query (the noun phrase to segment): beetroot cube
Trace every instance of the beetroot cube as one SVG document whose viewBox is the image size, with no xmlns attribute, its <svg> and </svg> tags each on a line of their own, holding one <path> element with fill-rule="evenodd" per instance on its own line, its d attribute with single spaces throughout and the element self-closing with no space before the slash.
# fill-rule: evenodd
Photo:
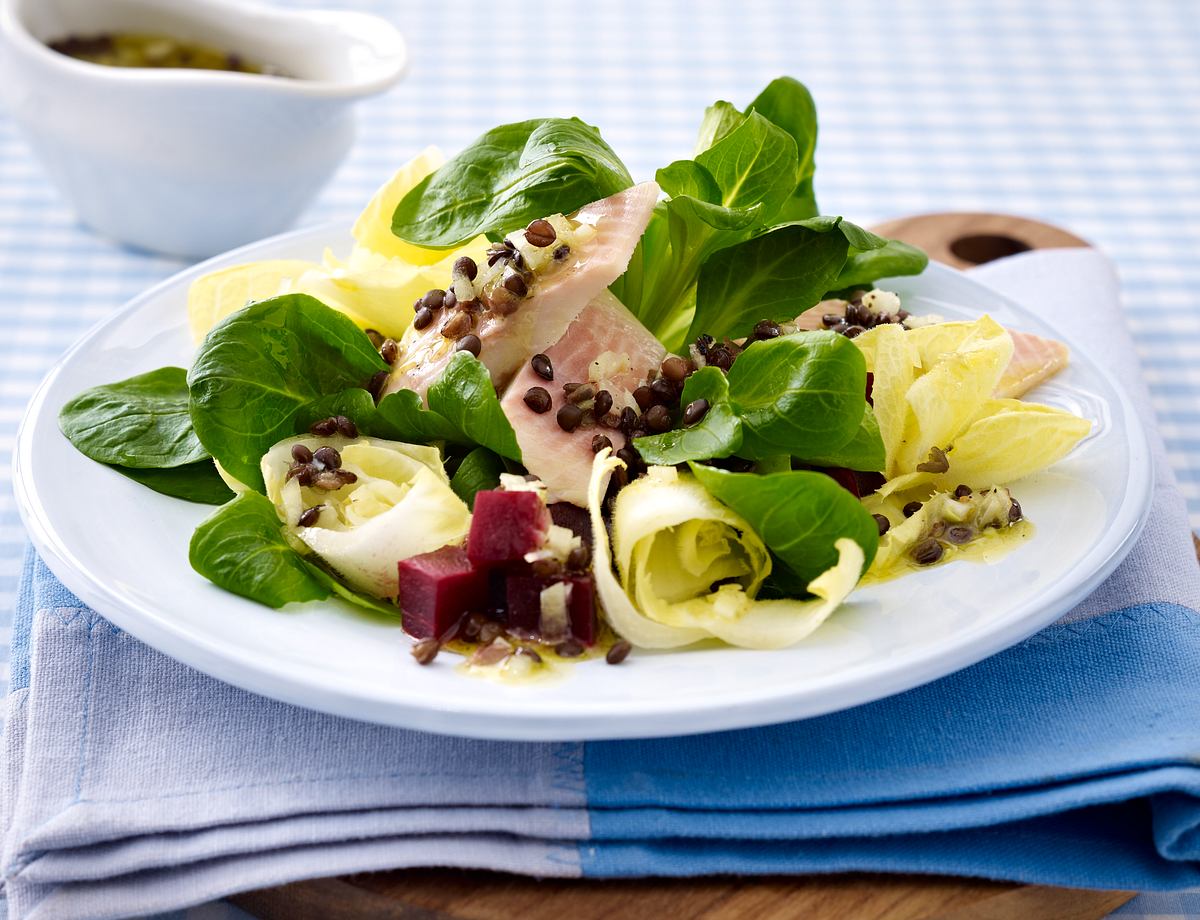
<svg viewBox="0 0 1200 920">
<path fill-rule="evenodd" d="M 523 561 L 525 554 L 540 548 L 551 525 L 550 514 L 540 496 L 534 492 L 491 490 L 476 493 L 471 526 L 467 543 L 470 562 L 479 567 L 499 566 Z"/>
<path fill-rule="evenodd" d="M 589 576 L 548 577 L 528 575 L 510 575 L 507 580 L 508 627 L 536 634 L 539 630 L 541 615 L 541 591 L 555 582 L 565 581 L 571 586 L 570 595 L 567 606 L 571 634 L 586 645 L 592 645 L 596 639 L 597 626 L 595 613 L 593 583 Z"/>
<path fill-rule="evenodd" d="M 437 550 L 400 561 L 398 565 L 399 587 L 399 601 L 402 612 L 404 630 L 417 639 L 443 636 L 465 612 L 485 609 L 488 593 L 487 572 L 472 566 L 462 546 L 446 546 Z"/>
</svg>

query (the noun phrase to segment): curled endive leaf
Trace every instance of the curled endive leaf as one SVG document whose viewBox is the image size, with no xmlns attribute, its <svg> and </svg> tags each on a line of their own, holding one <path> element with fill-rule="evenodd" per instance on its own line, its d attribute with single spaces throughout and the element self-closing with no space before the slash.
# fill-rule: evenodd
<svg viewBox="0 0 1200 920">
<path fill-rule="evenodd" d="M 814 631 L 852 590 L 862 571 L 865 556 L 857 543 L 848 539 L 837 539 L 838 562 L 807 585 L 814 600 L 758 600 L 756 596 L 772 565 L 764 543 L 742 518 L 714 499 L 692 475 L 663 467 L 652 467 L 648 474 L 619 492 L 613 510 L 611 547 L 601 507 L 613 470 L 623 465 L 604 449 L 595 458 L 588 496 L 594 541 L 594 575 L 598 595 L 611 627 L 631 643 L 645 648 L 672 648 L 713 637 L 743 647 L 770 649 L 793 645 Z"/>
<path fill-rule="evenodd" d="M 978 486 L 1012 482 L 1061 460 L 1090 430 L 1092 423 L 1061 409 L 991 396 L 1013 353 L 1012 338 L 1006 330 L 986 315 L 975 321 L 932 324 L 907 331 L 894 324 L 882 324 L 854 339 L 874 376 L 873 393 L 874 411 L 886 451 L 886 483 L 879 492 L 884 495 L 930 485 L 942 490 L 963 482 Z M 933 449 L 944 453 L 949 468 L 927 470 Z"/>
<path fill-rule="evenodd" d="M 397 562 L 465 539 L 470 525 L 470 510 L 451 488 L 437 449 L 371 438 L 318 437 L 305 435 L 280 441 L 263 457 L 262 470 L 268 498 L 273 502 L 290 541 L 298 549 L 316 554 L 355 588 L 376 597 L 394 597 L 397 592 Z M 339 451 L 341 467 L 355 476 L 355 481 L 329 491 L 301 485 L 298 478 L 286 478 L 292 462 L 292 447 L 299 442 L 313 451 L 328 445 Z M 319 506 L 315 520 L 304 526 L 299 524 L 302 513 Z"/>
</svg>

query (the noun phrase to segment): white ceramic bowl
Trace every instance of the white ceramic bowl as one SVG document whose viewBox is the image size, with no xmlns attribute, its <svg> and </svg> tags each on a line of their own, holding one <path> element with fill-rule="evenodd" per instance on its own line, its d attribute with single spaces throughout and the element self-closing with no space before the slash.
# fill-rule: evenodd
<svg viewBox="0 0 1200 920">
<path fill-rule="evenodd" d="M 353 102 L 391 87 L 404 73 L 408 57 L 402 36 L 389 22 L 366 14 L 335 12 L 286 12 L 224 0 L 0 0 L 0 95 L 54 181 L 85 224 L 124 243 L 171 255 L 204 257 L 287 228 L 330 177 L 352 144 L 355 130 Z M 86 36 L 113 32 L 160 33 L 198 42 L 281 68 L 290 78 L 215 71 L 109 67 L 79 61 L 48 49 L 45 43 L 73 35 Z"/>
</svg>

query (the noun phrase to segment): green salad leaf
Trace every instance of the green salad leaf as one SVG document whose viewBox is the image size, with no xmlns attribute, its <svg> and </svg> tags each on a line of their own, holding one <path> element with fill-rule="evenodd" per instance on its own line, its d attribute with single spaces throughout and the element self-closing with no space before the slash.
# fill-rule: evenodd
<svg viewBox="0 0 1200 920">
<path fill-rule="evenodd" d="M 872 407 L 868 404 L 865 409 L 858 429 L 850 441 L 829 453 L 812 455 L 804 459 L 806 463 L 813 466 L 830 467 L 840 467 L 852 470 L 882 472 L 886 464 L 886 450 L 881 435 L 878 423 Z"/>
<path fill-rule="evenodd" d="M 812 96 L 800 82 L 784 76 L 771 82 L 743 112 L 720 100 L 705 111 L 693 160 L 677 161 L 658 171 L 657 179 L 669 198 L 658 206 L 625 274 L 610 289 L 670 350 L 681 351 L 688 340 L 700 334 L 741 335 L 762 318 L 791 319 L 832 291 L 889 275 L 919 273 L 925 263 L 916 250 L 883 239 L 837 217 L 819 217 L 813 187 L 817 119 Z"/>
<path fill-rule="evenodd" d="M 820 330 L 750 344 L 734 363 L 727 376 L 715 367 L 703 367 L 688 378 L 680 400 L 681 407 L 703 397 L 710 407 L 698 424 L 635 439 L 635 446 L 647 462 L 659 465 L 737 456 L 778 466 L 791 456 L 811 465 L 845 466 L 851 469 L 880 470 L 885 452 L 877 423 L 865 400 L 866 364 L 859 349 L 848 338 Z"/>
<path fill-rule="evenodd" d="M 503 457 L 520 461 L 521 453 L 511 424 L 502 409 L 487 368 L 468 352 L 460 351 L 453 356 L 442 374 L 428 390 L 427 399 L 430 410 L 446 419 L 463 437 L 464 441 L 486 447 Z"/>
<path fill-rule="evenodd" d="M 450 487 L 469 507 L 473 508 L 476 492 L 498 488 L 500 474 L 506 472 L 503 460 L 500 456 L 486 448 L 479 447 L 469 452 L 462 460 L 450 480 Z"/>
<path fill-rule="evenodd" d="M 743 443 L 738 455 L 752 460 L 785 452 L 801 459 L 828 453 L 847 443 L 858 432 L 865 407 L 866 364 L 859 349 L 848 339 L 833 332 L 817 331 L 753 343 L 734 363 L 728 374 L 731 398 L 736 402 L 743 427 Z"/>
<path fill-rule="evenodd" d="M 409 243 L 432 248 L 452 248 L 480 234 L 506 232 L 549 214 L 572 212 L 583 205 L 630 187 L 634 183 L 625 166 L 601 137 L 597 129 L 577 119 L 545 118 L 504 125 L 490 130 L 416 186 L 400 202 L 393 216 L 392 233 Z"/>
<path fill-rule="evenodd" d="M 849 244 L 835 222 L 822 230 L 798 224 L 789 225 L 717 252 L 709 258 L 701 269 L 696 290 L 696 308 L 687 339 L 706 333 L 717 338 L 746 336 L 760 319 L 788 320 L 817 303 L 837 278 L 845 262 Z"/>
<path fill-rule="evenodd" d="M 330 594 L 329 586 L 318 571 L 292 548 L 287 541 L 272 502 L 264 496 L 254 492 L 245 492 L 222 507 L 198 526 L 189 545 L 189 560 L 194 570 L 222 588 L 274 608 L 290 603 L 326 599 Z"/>
<path fill-rule="evenodd" d="M 71 400 L 60 410 L 59 421 L 61 430 L 76 448 L 91 459 L 102 463 L 140 469 L 161 469 L 184 466 L 206 459 L 209 455 L 192 429 L 185 370 L 175 367 L 165 367 L 115 383 L 92 387 Z"/>
<path fill-rule="evenodd" d="M 159 493 L 199 504 L 222 505 L 235 495 L 221 477 L 211 458 L 182 466 L 160 469 L 136 468 L 113 466 L 121 474 Z"/>
<path fill-rule="evenodd" d="M 691 470 L 710 494 L 746 520 L 772 553 L 787 569 L 790 576 L 782 581 L 802 593 L 807 583 L 838 562 L 838 553 L 833 543 L 839 538 L 847 537 L 860 544 L 866 557 L 864 572 L 872 561 L 878 548 L 878 526 L 858 500 L 829 476 L 811 471 L 782 472 L 765 475 L 734 473 L 692 463 Z"/>
<path fill-rule="evenodd" d="M 700 398 L 708 400 L 709 408 L 699 423 L 689 427 L 679 427 L 660 434 L 637 438 L 634 444 L 645 461 L 657 465 L 675 465 L 691 459 L 708 459 L 729 457 L 737 453 L 742 444 L 742 426 L 738 413 L 729 396 L 729 384 L 723 372 L 716 367 L 703 367 L 687 378 L 680 401 L 683 407 Z"/>
<path fill-rule="evenodd" d="M 882 246 L 869 249 L 853 248 L 839 274 L 830 287 L 830 291 L 841 291 L 852 288 L 868 287 L 881 278 L 920 274 L 928 264 L 928 257 L 922 250 L 898 240 L 886 240 Z"/>
<path fill-rule="evenodd" d="M 233 477 L 257 490 L 263 490 L 260 459 L 273 444 L 295 433 L 296 418 L 305 408 L 323 397 L 367 384 L 375 373 L 388 368 L 365 334 L 348 318 L 306 294 L 289 294 L 254 303 L 222 321 L 207 335 L 187 376 L 192 424 L 202 444 Z"/>
<path fill-rule="evenodd" d="M 400 615 L 397 608 L 351 590 L 326 571 L 296 551 L 287 541 L 273 504 L 268 498 L 255 492 L 244 492 L 223 506 L 198 526 L 190 542 L 189 559 L 193 569 L 223 589 L 274 608 L 288 604 L 338 597 L 364 609 L 394 617 Z"/>
</svg>

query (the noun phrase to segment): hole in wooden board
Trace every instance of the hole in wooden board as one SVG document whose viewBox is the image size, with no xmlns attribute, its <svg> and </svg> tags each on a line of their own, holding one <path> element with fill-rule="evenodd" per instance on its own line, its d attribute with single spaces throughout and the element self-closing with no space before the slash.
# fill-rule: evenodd
<svg viewBox="0 0 1200 920">
<path fill-rule="evenodd" d="M 977 265 L 1031 250 L 1032 247 L 1020 240 L 1009 236 L 996 234 L 982 234 L 962 237 L 953 241 L 949 246 L 951 253 L 966 262 Z"/>
</svg>

